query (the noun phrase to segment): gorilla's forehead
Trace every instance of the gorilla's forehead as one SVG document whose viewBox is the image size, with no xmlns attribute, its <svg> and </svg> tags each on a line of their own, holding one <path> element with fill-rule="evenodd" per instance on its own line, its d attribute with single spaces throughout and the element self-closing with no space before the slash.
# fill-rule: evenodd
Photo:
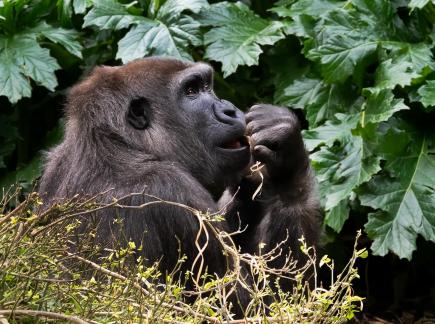
<svg viewBox="0 0 435 324">
<path fill-rule="evenodd" d="M 147 88 L 153 84 L 152 88 L 170 87 L 171 89 L 175 90 L 186 78 L 194 76 L 199 77 L 206 82 L 212 80 L 213 70 L 211 66 L 202 62 L 197 63 L 169 58 L 155 57 L 149 57 L 131 62 L 119 68 L 118 73 L 121 73 L 123 79 L 133 81 L 135 85 L 142 84 Z"/>
<path fill-rule="evenodd" d="M 212 72 L 212 68 L 208 64 L 200 62 L 201 63 L 195 63 L 188 61 L 169 58 L 159 57 L 151 57 L 147 58 L 136 60 L 125 65 L 121 67 L 124 73 L 129 74 L 134 74 L 140 72 L 147 72 L 153 75 L 167 75 L 168 77 L 172 77 L 176 75 L 184 73 L 184 71 L 189 70 L 208 71 L 208 73 Z"/>
<path fill-rule="evenodd" d="M 201 63 L 195 63 L 184 69 L 177 72 L 174 78 L 174 85 L 180 84 L 182 82 L 188 78 L 193 76 L 194 77 L 198 77 L 202 79 L 204 81 L 210 81 L 210 78 L 211 80 L 213 74 L 213 70 L 211 66 L 205 63 L 199 62 Z"/>
</svg>

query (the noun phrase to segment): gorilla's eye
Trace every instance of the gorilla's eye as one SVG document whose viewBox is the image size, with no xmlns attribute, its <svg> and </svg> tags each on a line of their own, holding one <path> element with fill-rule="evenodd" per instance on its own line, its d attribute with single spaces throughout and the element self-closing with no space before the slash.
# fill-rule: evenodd
<svg viewBox="0 0 435 324">
<path fill-rule="evenodd" d="M 204 90 L 208 92 L 211 91 L 211 88 L 209 84 L 207 83 L 205 83 L 204 88 Z"/>
<path fill-rule="evenodd" d="M 193 85 L 188 85 L 190 86 L 187 86 L 186 90 L 186 94 L 191 96 L 194 95 L 198 94 L 199 93 L 199 89 L 198 87 Z"/>
</svg>

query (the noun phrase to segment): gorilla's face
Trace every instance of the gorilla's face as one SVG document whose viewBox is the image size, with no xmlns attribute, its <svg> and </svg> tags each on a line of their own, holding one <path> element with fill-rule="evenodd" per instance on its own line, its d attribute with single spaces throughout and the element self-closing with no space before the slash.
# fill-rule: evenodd
<svg viewBox="0 0 435 324">
<path fill-rule="evenodd" d="M 185 121 L 185 126 L 190 125 L 192 133 L 196 133 L 204 148 L 214 161 L 215 166 L 219 168 L 221 172 L 233 173 L 242 169 L 248 164 L 250 158 L 248 142 L 244 134 L 246 125 L 244 113 L 242 112 L 230 102 L 220 99 L 214 94 L 213 87 L 213 72 L 209 65 L 202 64 L 196 64 L 180 73 L 177 79 L 177 101 L 182 114 L 189 119 Z M 198 146 L 198 154 L 202 149 Z"/>
<path fill-rule="evenodd" d="M 238 181 L 237 175 L 250 163 L 250 151 L 247 139 L 244 135 L 246 126 L 244 114 L 230 102 L 217 98 L 213 90 L 213 70 L 209 65 L 202 63 L 195 64 L 167 59 L 145 59 L 131 63 L 121 68 L 129 78 L 122 78 L 130 83 L 127 87 L 133 91 L 129 105 L 127 116 L 128 125 L 134 129 L 133 136 L 139 136 L 148 153 L 155 155 L 158 160 L 176 162 L 190 173 L 217 198 L 227 186 Z"/>
</svg>

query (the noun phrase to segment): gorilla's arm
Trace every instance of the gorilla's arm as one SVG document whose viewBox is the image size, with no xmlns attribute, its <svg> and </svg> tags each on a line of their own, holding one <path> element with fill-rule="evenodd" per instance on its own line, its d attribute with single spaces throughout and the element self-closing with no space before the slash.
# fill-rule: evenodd
<svg viewBox="0 0 435 324">
<path fill-rule="evenodd" d="M 242 179 L 237 194 L 227 212 L 228 221 L 233 230 L 240 224 L 242 229 L 246 228 L 244 232 L 237 237 L 237 241 L 245 252 L 257 253 L 260 243 L 266 243 L 263 253 L 268 251 L 287 238 L 286 242 L 282 246 L 286 255 L 291 249 L 296 255 L 300 251 L 298 239 L 303 235 L 307 242 L 312 245 L 316 243 L 319 235 L 319 205 L 314 193 L 314 182 L 308 156 L 302 140 L 299 123 L 296 115 L 287 109 L 269 105 L 254 105 L 246 115 L 247 133 L 250 139 L 253 160 L 262 162 L 264 166 L 261 170 L 264 178 L 261 192 L 253 201 L 252 196 L 259 185 L 261 180 L 258 176 L 249 174 Z M 281 258 L 275 262 L 274 266 L 278 266 L 285 260 Z M 294 255 L 295 259 L 302 260 L 302 256 Z"/>
</svg>

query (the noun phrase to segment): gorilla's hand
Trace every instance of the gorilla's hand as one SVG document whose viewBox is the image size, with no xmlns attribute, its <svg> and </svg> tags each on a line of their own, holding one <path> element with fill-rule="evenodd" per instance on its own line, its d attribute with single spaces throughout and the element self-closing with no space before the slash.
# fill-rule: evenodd
<svg viewBox="0 0 435 324">
<path fill-rule="evenodd" d="M 284 182 L 308 167 L 308 156 L 303 144 L 299 122 L 297 116 L 292 112 L 285 108 L 264 104 L 253 105 L 246 115 L 246 119 L 247 125 L 246 132 L 250 139 L 251 152 L 254 160 L 262 162 L 266 165 L 267 177 L 274 182 Z"/>
</svg>

